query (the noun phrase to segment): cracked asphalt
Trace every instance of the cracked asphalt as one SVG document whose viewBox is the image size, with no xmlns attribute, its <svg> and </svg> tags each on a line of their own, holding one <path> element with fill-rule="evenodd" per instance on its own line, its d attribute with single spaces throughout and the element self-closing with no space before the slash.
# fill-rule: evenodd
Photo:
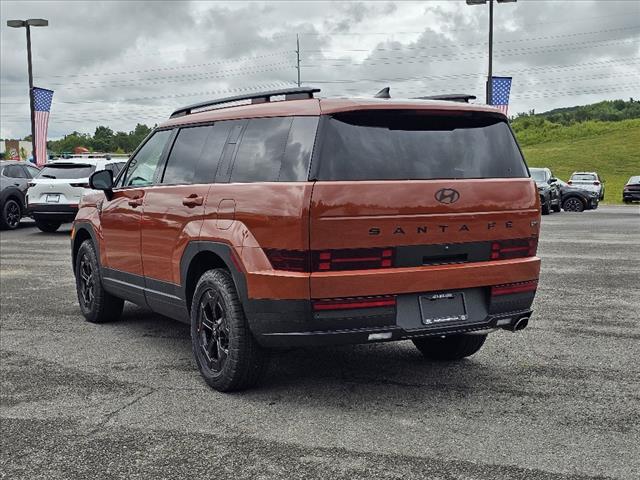
<svg viewBox="0 0 640 480">
<path fill-rule="evenodd" d="M 539 252 L 544 264 L 530 327 L 519 333 L 499 332 L 491 335 L 478 355 L 461 362 L 437 364 L 424 360 L 410 342 L 318 349 L 299 349 L 276 353 L 263 385 L 252 391 L 224 395 L 209 389 L 201 379 L 190 354 L 189 327 L 128 304 L 121 322 L 95 326 L 84 321 L 79 312 L 70 265 L 68 227 L 55 234 L 41 233 L 28 221 L 17 230 L 0 234 L 0 477 L 15 479 L 135 478 L 334 479 L 582 479 L 599 478 L 638 479 L 640 473 L 640 207 L 604 207 L 580 214 L 558 213 L 543 218 Z"/>
</svg>

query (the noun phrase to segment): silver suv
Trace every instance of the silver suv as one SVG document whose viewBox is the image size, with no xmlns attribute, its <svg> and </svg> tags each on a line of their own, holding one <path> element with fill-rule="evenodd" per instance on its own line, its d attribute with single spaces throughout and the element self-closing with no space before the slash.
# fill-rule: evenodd
<svg viewBox="0 0 640 480">
<path fill-rule="evenodd" d="M 599 201 L 604 199 L 605 191 L 604 181 L 599 176 L 597 172 L 574 172 L 567 183 L 572 186 L 588 191 L 597 193 Z"/>
</svg>

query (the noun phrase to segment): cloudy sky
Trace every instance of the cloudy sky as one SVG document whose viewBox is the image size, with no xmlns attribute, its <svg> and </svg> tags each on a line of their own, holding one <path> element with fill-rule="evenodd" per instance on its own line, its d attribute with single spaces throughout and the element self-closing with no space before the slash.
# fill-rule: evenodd
<svg viewBox="0 0 640 480">
<path fill-rule="evenodd" d="M 407 97 L 456 92 L 473 93 L 483 102 L 487 57 L 488 6 L 467 6 L 464 0 L 439 2 L 140 2 L 126 1 L 0 2 L 1 88 L 1 138 L 25 137 L 29 132 L 25 30 L 6 27 L 7 19 L 48 18 L 49 27 L 32 29 L 34 84 L 55 91 L 49 130 L 52 139 L 75 130 L 92 133 L 97 125 L 107 125 L 116 130 L 131 131 L 137 122 L 152 124 L 165 120 L 175 107 L 217 97 L 294 85 L 296 81 L 296 34 L 299 34 L 302 84 L 319 86 L 324 96 L 370 95 L 389 85 L 393 97 Z M 640 1 L 553 1 L 521 0 L 495 6 L 494 75 L 514 76 L 510 113 L 586 104 L 605 99 L 640 97 Z"/>
</svg>

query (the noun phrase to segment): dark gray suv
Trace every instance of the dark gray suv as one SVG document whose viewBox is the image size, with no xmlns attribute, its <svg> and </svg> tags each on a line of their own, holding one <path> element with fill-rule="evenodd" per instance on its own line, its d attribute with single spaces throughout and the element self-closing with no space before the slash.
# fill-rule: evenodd
<svg viewBox="0 0 640 480">
<path fill-rule="evenodd" d="M 29 181 L 39 173 L 39 169 L 33 165 L 18 161 L 0 161 L 0 229 L 4 230 L 17 228 L 20 220 L 26 211 L 25 197 Z"/>
<path fill-rule="evenodd" d="M 556 179 L 549 168 L 529 168 L 532 177 L 536 183 L 540 197 L 542 215 L 548 215 L 551 211 L 560 212 L 561 208 L 561 191 Z"/>
</svg>

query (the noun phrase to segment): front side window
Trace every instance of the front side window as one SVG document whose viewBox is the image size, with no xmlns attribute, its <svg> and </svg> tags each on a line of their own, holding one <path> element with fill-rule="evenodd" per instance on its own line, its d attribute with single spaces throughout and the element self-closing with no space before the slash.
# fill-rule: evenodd
<svg viewBox="0 0 640 480">
<path fill-rule="evenodd" d="M 40 169 L 37 168 L 32 166 L 26 165 L 25 166 L 25 167 L 27 171 L 31 178 L 33 178 L 37 176 L 40 172 Z"/>
<path fill-rule="evenodd" d="M 484 114 L 464 114 L 437 115 L 422 111 L 367 111 L 338 114 L 326 118 L 321 146 L 319 164 L 312 167 L 318 180 L 414 180 L 482 178 L 521 178 L 529 176 L 521 154 L 507 123 L 498 117 Z"/>
<path fill-rule="evenodd" d="M 9 165 L 4 168 L 3 173 L 4 176 L 10 178 L 26 178 L 26 175 L 22 169 L 19 165 Z"/>
<path fill-rule="evenodd" d="M 124 187 L 133 186 L 146 186 L 154 183 L 154 177 L 165 147 L 172 132 L 169 130 L 163 130 L 155 133 L 144 145 L 137 153 L 133 159 L 129 162 L 126 173 L 122 177 L 120 186 Z"/>
</svg>

